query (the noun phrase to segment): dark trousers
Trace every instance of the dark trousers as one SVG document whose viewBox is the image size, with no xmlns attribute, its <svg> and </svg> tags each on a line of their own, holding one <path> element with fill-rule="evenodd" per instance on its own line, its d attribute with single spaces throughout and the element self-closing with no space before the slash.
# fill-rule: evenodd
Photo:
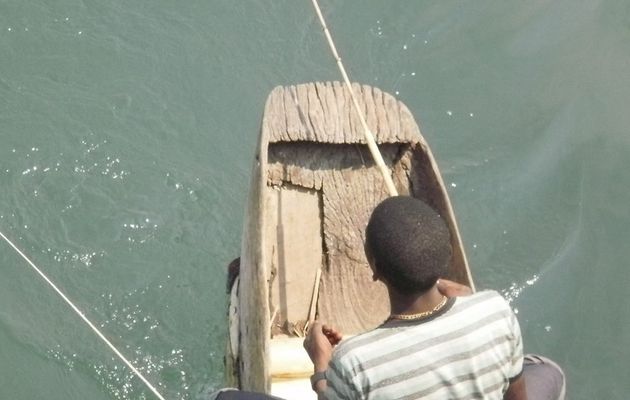
<svg viewBox="0 0 630 400">
<path fill-rule="evenodd" d="M 216 399 L 217 400 L 284 400 L 270 395 L 258 393 L 244 391 L 229 390 L 220 393 Z"/>
<path fill-rule="evenodd" d="M 524 357 L 523 372 L 528 400 L 565 400 L 566 396 L 566 382 L 564 374 L 561 368 L 554 362 L 544 357 L 536 355 L 529 354 Z"/>
</svg>

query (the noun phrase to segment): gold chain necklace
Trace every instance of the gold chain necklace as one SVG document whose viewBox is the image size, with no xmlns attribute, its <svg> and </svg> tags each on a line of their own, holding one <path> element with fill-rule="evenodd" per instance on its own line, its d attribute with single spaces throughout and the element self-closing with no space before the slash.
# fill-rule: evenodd
<svg viewBox="0 0 630 400">
<path fill-rule="evenodd" d="M 429 316 L 440 310 L 446 303 L 448 299 L 446 296 L 443 296 L 442 300 L 431 310 L 426 311 L 414 314 L 391 314 L 388 318 L 388 320 L 416 320 L 424 318 Z"/>
</svg>

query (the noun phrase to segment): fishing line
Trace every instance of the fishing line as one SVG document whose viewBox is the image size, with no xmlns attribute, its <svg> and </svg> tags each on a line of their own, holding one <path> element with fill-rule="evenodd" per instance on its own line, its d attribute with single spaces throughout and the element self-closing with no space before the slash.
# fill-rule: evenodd
<svg viewBox="0 0 630 400">
<path fill-rule="evenodd" d="M 331 34 L 327 26 L 319 5 L 317 0 L 312 0 L 312 2 L 334 58 L 341 73 L 345 84 L 351 96 L 354 107 L 358 115 L 364 131 L 364 136 L 370 151 L 375 162 L 383 175 L 390 196 L 397 196 L 397 191 L 392 180 L 390 172 L 385 164 L 377 145 L 373 134 L 368 127 L 352 87 L 347 73 L 340 57 L 338 53 Z"/>
<path fill-rule="evenodd" d="M 159 400 L 166 400 L 149 381 L 144 377 L 140 371 L 135 368 L 131 362 L 127 360 L 123 354 L 104 336 L 100 331 L 68 297 L 27 257 L 15 244 L 0 231 L 0 237 L 6 241 L 44 280 L 75 312 L 110 349 L 125 363 L 128 367 L 153 393 Z"/>
</svg>

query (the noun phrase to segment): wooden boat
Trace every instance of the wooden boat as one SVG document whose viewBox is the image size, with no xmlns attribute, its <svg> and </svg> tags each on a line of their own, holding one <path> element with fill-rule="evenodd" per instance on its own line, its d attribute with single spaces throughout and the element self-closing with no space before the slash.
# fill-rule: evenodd
<svg viewBox="0 0 630 400">
<path fill-rule="evenodd" d="M 374 281 L 363 251 L 364 230 L 372 209 L 388 195 L 384 182 L 365 144 L 362 126 L 351 104 L 350 92 L 339 82 L 327 82 L 275 88 L 267 98 L 245 213 L 239 275 L 231 289 L 229 312 L 229 340 L 226 357 L 226 369 L 229 383 L 244 390 L 272 393 L 285 398 L 314 398 L 308 378 L 312 372 L 312 365 L 302 346 L 302 334 L 310 313 L 338 328 L 347 335 L 356 334 L 379 325 L 388 315 L 388 300 L 384 286 Z M 472 280 L 450 201 L 434 158 L 408 108 L 389 94 L 371 86 L 354 84 L 353 89 L 399 193 L 423 199 L 444 216 L 450 228 L 454 252 L 448 275 L 449 279 L 472 286 Z"/>
</svg>

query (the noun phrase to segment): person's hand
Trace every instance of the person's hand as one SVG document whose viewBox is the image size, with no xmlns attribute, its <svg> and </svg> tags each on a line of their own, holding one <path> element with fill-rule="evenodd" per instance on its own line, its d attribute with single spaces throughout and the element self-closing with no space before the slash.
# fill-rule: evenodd
<svg viewBox="0 0 630 400">
<path fill-rule="evenodd" d="M 439 292 L 443 295 L 449 298 L 463 296 L 467 296 L 472 294 L 472 289 L 465 285 L 461 284 L 445 279 L 440 278 L 437 283 L 437 287 Z"/>
<path fill-rule="evenodd" d="M 303 345 L 314 365 L 315 372 L 325 371 L 332 357 L 333 348 L 341 341 L 342 337 L 341 333 L 335 329 L 318 322 L 313 322 L 310 326 L 308 333 L 304 341 Z"/>
</svg>

